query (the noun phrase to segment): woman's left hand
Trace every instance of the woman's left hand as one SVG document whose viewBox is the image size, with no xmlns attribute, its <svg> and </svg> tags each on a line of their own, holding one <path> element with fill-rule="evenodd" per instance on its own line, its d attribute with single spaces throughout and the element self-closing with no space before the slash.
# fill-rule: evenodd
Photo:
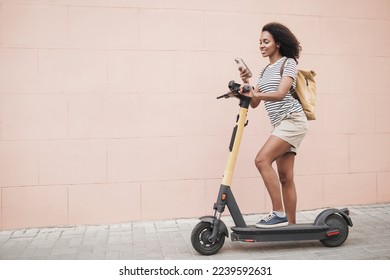
<svg viewBox="0 0 390 280">
<path fill-rule="evenodd" d="M 240 94 L 253 98 L 254 96 L 254 91 L 253 87 L 249 84 L 245 84 L 240 87 Z M 246 91 L 246 90 L 249 86 L 249 91 Z"/>
</svg>

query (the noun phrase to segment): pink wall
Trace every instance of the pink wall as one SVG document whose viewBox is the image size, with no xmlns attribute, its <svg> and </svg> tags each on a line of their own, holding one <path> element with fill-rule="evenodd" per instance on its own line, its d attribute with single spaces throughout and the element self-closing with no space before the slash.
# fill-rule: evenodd
<svg viewBox="0 0 390 280">
<path fill-rule="evenodd" d="M 1 0 L 0 5 L 1 39 L 0 66 L 0 230 L 73 224 L 113 223 L 125 221 L 193 217 L 210 213 L 227 157 L 227 147 L 238 109 L 237 102 L 232 100 L 217 101 L 215 97 L 227 90 L 227 81 L 239 78 L 233 57 L 242 56 L 255 74 L 268 62 L 259 56 L 258 39 L 261 26 L 270 21 L 279 21 L 289 26 L 301 41 L 304 50 L 299 67 L 315 69 L 318 74 L 318 120 L 310 123 L 310 133 L 304 141 L 296 165 L 296 179 L 299 195 L 299 209 L 390 202 L 390 33 L 390 0 L 303 0 L 291 1 L 227 0 L 207 1 L 174 0 L 160 1 L 112 0 Z M 262 108 L 249 111 L 250 124 L 245 133 L 236 169 L 234 190 L 244 213 L 268 212 L 270 204 L 263 185 L 253 164 L 254 156 L 269 134 L 268 120 Z"/>
</svg>

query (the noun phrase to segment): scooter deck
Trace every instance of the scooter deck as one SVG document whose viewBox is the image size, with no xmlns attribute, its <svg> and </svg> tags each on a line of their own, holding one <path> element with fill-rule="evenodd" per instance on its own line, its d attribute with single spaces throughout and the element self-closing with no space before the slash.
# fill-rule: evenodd
<svg viewBox="0 0 390 280">
<path fill-rule="evenodd" d="M 319 240 L 327 238 L 327 231 L 329 230 L 329 226 L 325 225 L 305 224 L 295 224 L 281 227 L 271 228 L 258 228 L 253 225 L 246 227 L 231 227 L 232 232 L 231 237 L 232 241 L 243 241 L 247 242 L 268 241 L 283 241 L 306 240 Z"/>
</svg>

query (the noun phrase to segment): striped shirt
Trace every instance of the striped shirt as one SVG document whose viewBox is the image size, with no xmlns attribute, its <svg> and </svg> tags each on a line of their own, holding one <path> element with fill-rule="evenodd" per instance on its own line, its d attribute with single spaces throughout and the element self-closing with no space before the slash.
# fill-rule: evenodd
<svg viewBox="0 0 390 280">
<path fill-rule="evenodd" d="M 296 85 L 297 69 L 297 65 L 294 59 L 288 58 L 284 66 L 282 76 L 288 76 L 293 78 L 292 88 L 286 95 L 283 100 L 279 101 L 264 101 L 265 107 L 267 111 L 270 121 L 272 125 L 277 125 L 287 114 L 295 112 L 299 112 L 303 110 L 301 105 L 299 101 L 292 96 L 292 94 L 295 90 Z M 281 67 L 286 58 L 287 57 L 283 57 L 272 65 L 270 65 L 262 70 L 258 80 L 258 86 L 261 92 L 267 93 L 268 92 L 274 92 L 278 90 L 279 85 L 281 81 Z"/>
</svg>

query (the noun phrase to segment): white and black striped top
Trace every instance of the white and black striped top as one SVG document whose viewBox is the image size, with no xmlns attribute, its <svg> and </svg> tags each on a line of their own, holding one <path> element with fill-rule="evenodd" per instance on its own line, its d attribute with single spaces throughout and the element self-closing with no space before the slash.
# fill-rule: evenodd
<svg viewBox="0 0 390 280">
<path fill-rule="evenodd" d="M 301 105 L 299 101 L 292 96 L 292 94 L 295 90 L 296 85 L 297 69 L 297 65 L 294 59 L 288 58 L 284 66 L 282 76 L 288 76 L 294 79 L 292 87 L 282 101 L 264 101 L 265 107 L 272 125 L 278 124 L 287 114 L 295 112 L 299 112 L 303 110 Z M 259 77 L 258 82 L 258 86 L 261 92 L 267 93 L 268 92 L 274 92 L 278 90 L 279 85 L 281 81 L 281 67 L 287 57 L 283 57 L 272 65 L 269 65 L 263 69 Z"/>
</svg>

